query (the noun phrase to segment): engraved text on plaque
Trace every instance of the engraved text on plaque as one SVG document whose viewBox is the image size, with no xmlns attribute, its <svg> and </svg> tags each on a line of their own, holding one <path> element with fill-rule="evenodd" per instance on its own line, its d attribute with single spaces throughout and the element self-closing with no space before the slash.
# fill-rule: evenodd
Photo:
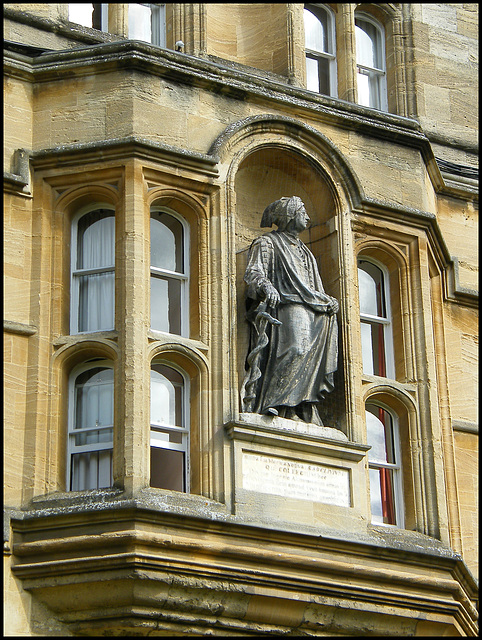
<svg viewBox="0 0 482 640">
<path fill-rule="evenodd" d="M 243 452 L 242 462 L 243 488 L 249 490 L 292 498 L 301 499 L 347 507 L 351 507 L 350 490 L 350 473 L 348 469 L 298 461 L 291 459 L 264 455 L 248 452 Z"/>
</svg>

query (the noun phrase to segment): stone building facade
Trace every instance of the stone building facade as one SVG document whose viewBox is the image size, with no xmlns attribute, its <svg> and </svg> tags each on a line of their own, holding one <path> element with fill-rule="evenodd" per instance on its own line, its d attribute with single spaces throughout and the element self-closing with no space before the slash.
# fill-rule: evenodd
<svg viewBox="0 0 482 640">
<path fill-rule="evenodd" d="M 462 635 L 477 635 L 477 285 L 478 174 L 477 169 L 478 4 L 264 4 L 111 4 L 5 3 L 4 8 L 4 496 L 5 635 Z M 271 201 L 294 194 L 302 198 L 312 222 L 302 238 L 316 257 L 325 289 L 338 300 L 339 352 L 334 391 L 320 408 L 324 426 L 242 412 L 240 400 L 248 343 L 243 276 L 249 244 L 261 234 L 261 213 Z"/>
</svg>

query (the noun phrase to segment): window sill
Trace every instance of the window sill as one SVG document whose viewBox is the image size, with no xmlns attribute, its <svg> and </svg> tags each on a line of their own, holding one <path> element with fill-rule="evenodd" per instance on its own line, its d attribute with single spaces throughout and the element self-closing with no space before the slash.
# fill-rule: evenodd
<svg viewBox="0 0 482 640">
<path fill-rule="evenodd" d="M 117 341 L 118 337 L 118 332 L 114 330 L 108 331 L 86 332 L 75 334 L 58 336 L 53 342 L 53 346 L 57 348 L 66 345 L 70 345 L 83 342 L 87 339 L 92 340 L 103 340 L 107 339 Z"/>
<path fill-rule="evenodd" d="M 200 341 L 175 334 L 149 329 L 148 334 L 148 338 L 149 342 L 155 342 L 163 344 L 177 344 L 193 348 L 207 354 L 209 349 L 208 345 Z"/>
<path fill-rule="evenodd" d="M 361 380 L 363 385 L 378 385 L 376 386 L 386 385 L 398 389 L 403 392 L 415 393 L 417 389 L 417 384 L 413 382 L 400 382 L 394 379 L 386 377 L 363 374 Z"/>
</svg>

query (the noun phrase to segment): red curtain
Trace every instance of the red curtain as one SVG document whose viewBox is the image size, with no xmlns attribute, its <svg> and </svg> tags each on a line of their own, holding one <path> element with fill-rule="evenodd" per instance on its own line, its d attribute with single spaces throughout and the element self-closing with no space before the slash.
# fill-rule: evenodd
<svg viewBox="0 0 482 640">
<path fill-rule="evenodd" d="M 381 495 L 382 507 L 382 511 L 384 522 L 387 524 L 395 524 L 395 509 L 393 495 L 393 491 L 391 473 L 391 469 L 379 469 L 380 477 Z M 378 418 L 385 428 L 385 447 L 387 442 L 386 433 L 387 426 L 386 423 L 386 412 L 380 406 L 378 409 Z M 387 451 L 387 461 L 390 460 Z"/>
</svg>

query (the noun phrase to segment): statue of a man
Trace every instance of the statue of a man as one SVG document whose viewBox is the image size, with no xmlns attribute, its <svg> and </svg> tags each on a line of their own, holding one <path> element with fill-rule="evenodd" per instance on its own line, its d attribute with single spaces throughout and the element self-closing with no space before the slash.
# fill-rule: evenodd
<svg viewBox="0 0 482 640">
<path fill-rule="evenodd" d="M 309 227 L 310 219 L 301 198 L 294 196 L 282 198 L 268 205 L 262 216 L 261 227 L 277 225 L 277 229 L 258 237 L 251 245 L 244 279 L 247 284 L 247 318 L 251 325 L 250 350 L 247 360 L 247 372 L 241 392 L 243 411 L 283 417 L 323 425 L 316 406 L 334 388 L 333 377 L 337 367 L 337 323 L 336 316 L 339 306 L 337 300 L 325 293 L 316 261 L 312 253 L 299 238 L 299 234 Z"/>
</svg>

